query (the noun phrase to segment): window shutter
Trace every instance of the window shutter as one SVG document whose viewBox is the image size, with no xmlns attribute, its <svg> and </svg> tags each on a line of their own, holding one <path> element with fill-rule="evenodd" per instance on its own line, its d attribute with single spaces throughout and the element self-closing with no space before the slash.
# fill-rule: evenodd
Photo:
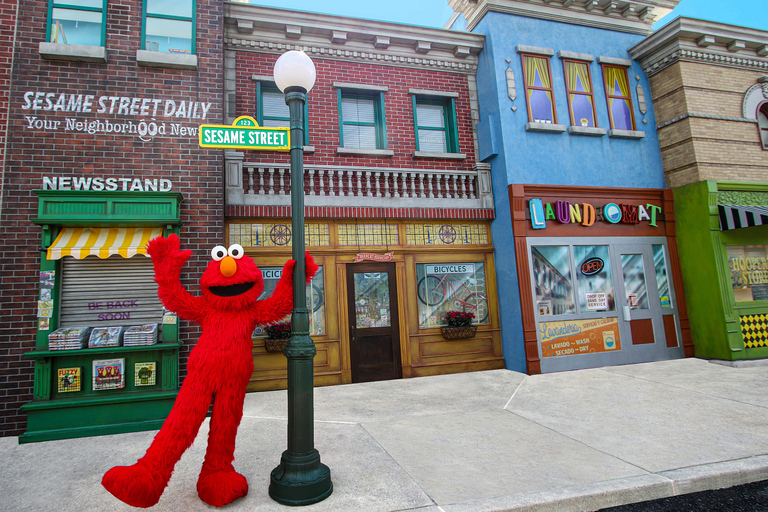
<svg viewBox="0 0 768 512">
<path fill-rule="evenodd" d="M 105 326 L 129 326 L 156 323 L 162 323 L 163 307 L 157 295 L 157 285 L 154 281 L 154 272 L 150 257 L 136 256 L 127 259 L 119 256 L 112 256 L 107 259 L 101 259 L 92 256 L 80 260 L 70 257 L 62 258 L 62 279 L 59 327 L 78 326 L 100 327 Z"/>
</svg>

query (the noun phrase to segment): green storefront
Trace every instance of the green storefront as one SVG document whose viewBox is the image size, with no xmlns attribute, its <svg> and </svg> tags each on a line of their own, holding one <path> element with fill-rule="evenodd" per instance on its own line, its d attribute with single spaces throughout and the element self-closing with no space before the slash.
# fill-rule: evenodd
<svg viewBox="0 0 768 512">
<path fill-rule="evenodd" d="M 768 183 L 747 183 L 720 181 L 702 181 L 674 189 L 678 246 L 696 356 L 731 361 L 768 358 Z"/>
<path fill-rule="evenodd" d="M 181 194 L 174 192 L 106 192 L 59 190 L 38 190 L 39 203 L 38 217 L 32 221 L 42 227 L 37 335 L 35 350 L 24 355 L 34 360 L 34 399 L 21 408 L 28 416 L 27 430 L 19 439 L 20 443 L 155 429 L 159 429 L 173 404 L 179 388 L 179 348 L 178 323 L 174 313 L 164 310 L 158 298 L 151 263 L 145 252 L 146 242 L 155 236 L 179 233 Z"/>
</svg>

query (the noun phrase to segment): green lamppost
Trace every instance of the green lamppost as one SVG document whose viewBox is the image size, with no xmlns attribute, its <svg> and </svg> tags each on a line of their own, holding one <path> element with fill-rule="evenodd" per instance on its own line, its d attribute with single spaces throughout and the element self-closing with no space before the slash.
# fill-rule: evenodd
<svg viewBox="0 0 768 512">
<path fill-rule="evenodd" d="M 277 502 L 291 506 L 307 505 L 321 501 L 330 495 L 333 489 L 329 468 L 320 462 L 319 452 L 314 448 L 313 360 L 317 350 L 309 334 L 309 311 L 306 305 L 304 198 L 303 146 L 304 140 L 304 127 L 303 116 L 307 93 L 315 84 L 316 72 L 313 62 L 303 51 L 288 51 L 277 59 L 274 69 L 275 83 L 284 94 L 290 113 L 290 137 L 292 236 L 292 256 L 296 263 L 294 268 L 293 293 L 294 306 L 291 319 L 292 335 L 283 351 L 287 359 L 288 445 L 282 455 L 280 465 L 272 471 L 269 494 Z"/>
</svg>

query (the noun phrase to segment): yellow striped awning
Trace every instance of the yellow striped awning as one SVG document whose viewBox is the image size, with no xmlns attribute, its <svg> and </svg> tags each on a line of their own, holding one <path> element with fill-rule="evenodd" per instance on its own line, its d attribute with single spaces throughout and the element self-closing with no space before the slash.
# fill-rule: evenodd
<svg viewBox="0 0 768 512">
<path fill-rule="evenodd" d="M 162 228 L 142 228 L 107 227 L 103 228 L 64 228 L 47 251 L 47 260 L 58 260 L 65 256 L 71 256 L 77 259 L 83 259 L 91 255 L 104 259 L 112 255 L 119 255 L 128 259 L 137 254 L 147 255 L 146 250 L 147 244 L 151 239 L 162 235 Z"/>
</svg>

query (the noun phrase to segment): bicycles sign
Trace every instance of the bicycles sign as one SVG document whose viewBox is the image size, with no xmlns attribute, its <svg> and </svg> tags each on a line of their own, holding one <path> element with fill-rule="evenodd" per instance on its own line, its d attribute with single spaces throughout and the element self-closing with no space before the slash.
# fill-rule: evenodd
<svg viewBox="0 0 768 512">
<path fill-rule="evenodd" d="M 429 275 L 458 274 L 474 274 L 475 270 L 475 267 L 473 263 L 453 263 L 449 264 L 436 264 L 426 265 L 426 273 Z"/>
</svg>

